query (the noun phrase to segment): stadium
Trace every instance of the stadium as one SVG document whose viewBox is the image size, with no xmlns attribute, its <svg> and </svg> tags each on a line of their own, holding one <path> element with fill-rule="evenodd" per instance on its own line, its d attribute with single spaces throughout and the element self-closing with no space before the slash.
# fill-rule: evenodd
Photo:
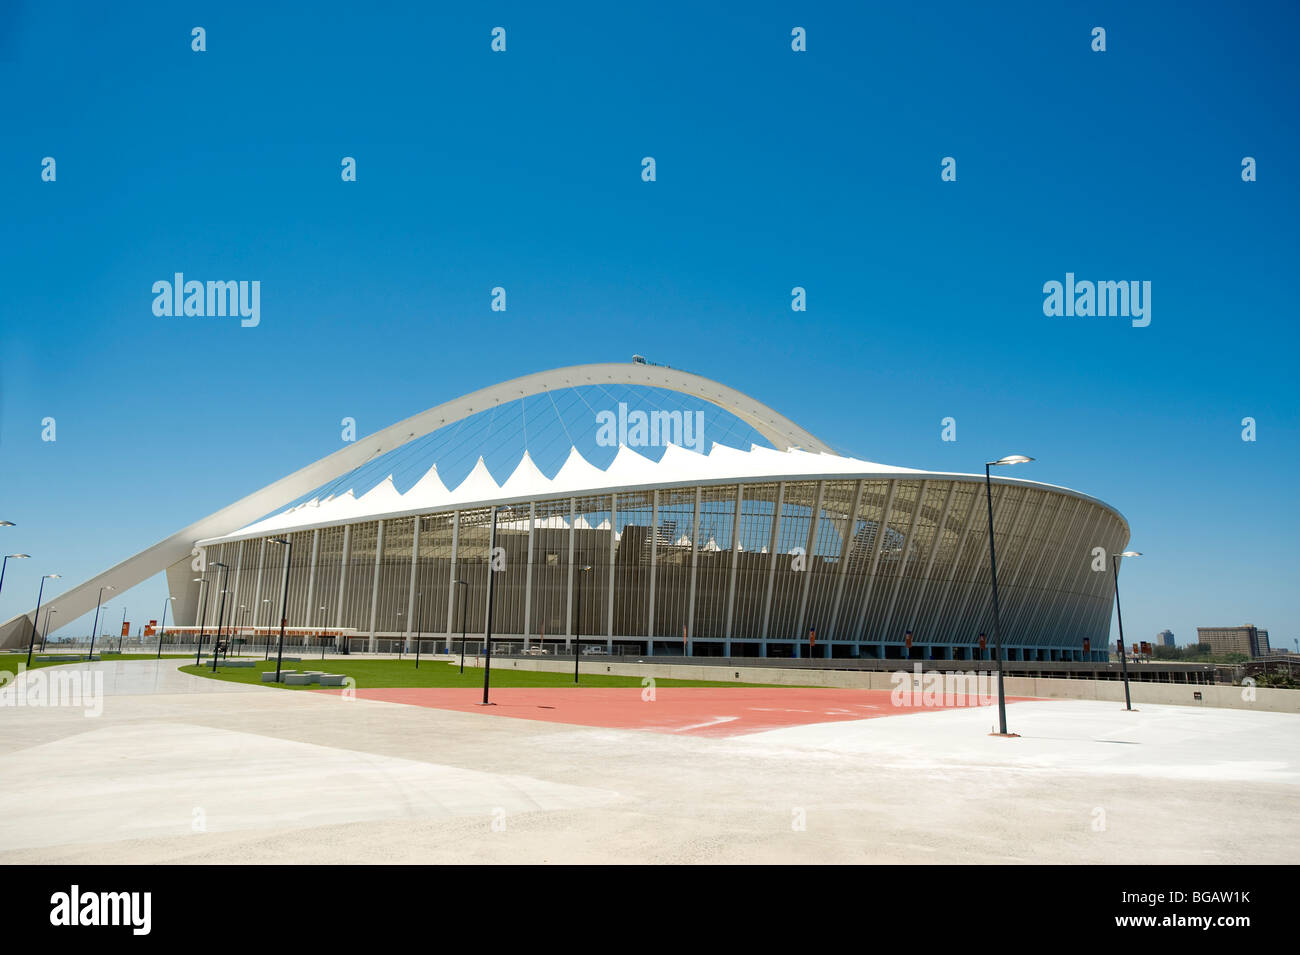
<svg viewBox="0 0 1300 955">
<path fill-rule="evenodd" d="M 166 570 L 178 625 L 262 636 L 279 629 L 282 600 L 291 643 L 344 639 L 352 651 L 410 650 L 419 635 L 425 652 L 480 646 L 490 627 L 494 648 L 571 652 L 575 639 L 596 652 L 674 656 L 989 659 L 994 645 L 985 476 L 889 466 L 840 454 L 788 419 L 742 393 L 701 376 L 640 361 L 546 371 L 473 392 L 361 439 L 180 532 L 48 603 L 68 618 L 92 609 L 97 588 L 109 583 L 120 590 Z M 1128 542 L 1128 524 L 1114 508 L 1075 490 L 997 475 L 991 482 L 1002 640 L 1008 660 L 1063 661 L 1106 660 L 1114 584 L 1110 573 L 1096 571 L 1094 548 L 1118 554 Z M 23 644 L 33 623 L 31 613 L 4 624 L 4 646 Z"/>
</svg>

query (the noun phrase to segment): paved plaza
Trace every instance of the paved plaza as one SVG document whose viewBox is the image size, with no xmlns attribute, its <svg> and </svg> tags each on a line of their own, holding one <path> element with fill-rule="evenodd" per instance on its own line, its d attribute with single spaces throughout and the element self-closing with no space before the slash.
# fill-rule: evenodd
<svg viewBox="0 0 1300 955">
<path fill-rule="evenodd" d="M 878 693 L 830 690 L 820 712 L 801 690 L 713 690 L 701 696 L 707 716 L 743 726 L 714 731 L 679 716 L 624 718 L 625 725 L 592 725 L 591 709 L 674 708 L 684 692 L 662 687 L 650 702 L 638 690 L 528 689 L 522 709 L 550 706 L 541 695 L 553 692 L 558 715 L 503 712 L 521 691 L 497 691 L 503 710 L 492 716 L 468 703 L 393 702 L 406 690 L 362 691 L 358 699 L 209 680 L 177 672 L 182 660 L 77 664 L 104 677 L 103 715 L 89 719 L 76 707 L 0 706 L 0 739 L 6 783 L 0 795 L 0 858 L 7 862 L 155 863 L 160 862 L 815 862 L 1282 863 L 1300 855 L 1300 715 L 1155 705 L 1130 714 L 1114 703 L 1064 700 L 1011 702 L 1007 719 L 1020 739 L 993 738 L 994 707 L 953 707 L 880 716 Z M 562 722 L 564 709 L 586 692 L 587 726 Z M 776 729 L 744 712 L 770 709 L 786 703 Z"/>
</svg>

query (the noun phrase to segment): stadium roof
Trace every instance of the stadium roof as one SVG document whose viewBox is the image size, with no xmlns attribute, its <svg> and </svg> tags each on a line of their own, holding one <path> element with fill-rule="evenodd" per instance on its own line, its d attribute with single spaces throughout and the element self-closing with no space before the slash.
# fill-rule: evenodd
<svg viewBox="0 0 1300 955">
<path fill-rule="evenodd" d="M 746 481 L 906 476 L 974 479 L 977 475 L 953 475 L 881 464 L 825 452 L 813 453 L 797 449 L 781 451 L 756 445 L 746 451 L 715 443 L 707 456 L 676 445 L 669 445 L 658 462 L 621 445 L 609 467 L 603 470 L 592 465 L 573 447 L 554 478 L 544 475 L 525 451 L 510 477 L 498 484 L 481 457 L 467 477 L 453 489 L 446 488 L 434 464 L 406 493 L 398 492 L 391 475 L 358 497 L 352 488 L 345 493 L 309 500 L 223 536 L 199 541 L 200 546 L 318 527 L 492 504 L 583 494 L 597 494 L 676 485 L 715 484 Z M 1064 488 L 1054 488 L 1081 497 L 1087 496 Z M 1015 482 L 1047 487 L 1036 482 Z"/>
</svg>

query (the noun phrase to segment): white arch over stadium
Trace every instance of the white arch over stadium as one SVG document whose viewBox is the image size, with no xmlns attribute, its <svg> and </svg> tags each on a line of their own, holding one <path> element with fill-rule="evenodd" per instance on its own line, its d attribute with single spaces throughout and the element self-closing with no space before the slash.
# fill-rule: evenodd
<svg viewBox="0 0 1300 955">
<path fill-rule="evenodd" d="M 57 611 L 63 620 L 72 620 L 93 611 L 100 588 L 112 584 L 118 594 L 162 572 L 167 572 L 170 592 L 176 595 L 173 614 L 178 623 L 193 624 L 197 615 L 197 588 L 191 585 L 190 553 L 196 541 L 232 533 L 247 524 L 409 442 L 489 408 L 556 389 L 602 384 L 657 387 L 705 400 L 749 424 L 780 450 L 796 448 L 816 453 L 833 453 L 831 448 L 791 420 L 744 393 L 707 378 L 670 367 L 633 362 L 588 364 L 534 373 L 487 387 L 438 405 L 359 440 L 174 533 L 166 539 L 44 602 L 43 607 Z M 0 649 L 24 645 L 31 634 L 35 609 L 0 624 Z"/>
</svg>

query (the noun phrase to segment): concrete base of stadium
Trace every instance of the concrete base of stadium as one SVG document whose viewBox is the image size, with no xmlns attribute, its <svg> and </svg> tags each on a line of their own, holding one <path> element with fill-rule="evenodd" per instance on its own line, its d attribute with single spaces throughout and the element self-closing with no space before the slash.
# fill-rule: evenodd
<svg viewBox="0 0 1300 955">
<path fill-rule="evenodd" d="M 985 706 L 811 725 L 722 738 L 576 726 L 211 681 L 177 672 L 175 661 L 75 664 L 105 677 L 102 715 L 89 719 L 76 707 L 0 706 L 0 751 L 6 784 L 0 790 L 0 861 L 116 863 L 446 862 L 805 863 L 1288 863 L 1300 853 L 1300 718 L 1290 714 L 1147 704 L 1132 714 L 1108 701 L 1057 700 L 1014 703 L 1007 708 L 1014 741 L 987 736 L 995 713 Z"/>
</svg>

